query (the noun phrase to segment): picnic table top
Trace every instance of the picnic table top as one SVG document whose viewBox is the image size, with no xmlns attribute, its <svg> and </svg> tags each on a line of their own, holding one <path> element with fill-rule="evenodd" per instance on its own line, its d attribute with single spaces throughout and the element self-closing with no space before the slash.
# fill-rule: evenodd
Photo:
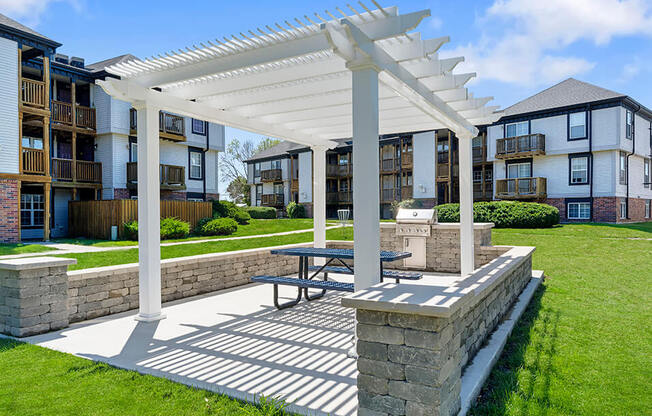
<svg viewBox="0 0 652 416">
<path fill-rule="evenodd" d="M 354 250 L 350 249 L 322 248 L 304 247 L 297 247 L 299 248 L 276 249 L 270 251 L 271 254 L 282 255 L 306 257 L 320 257 L 327 258 L 350 259 L 354 259 Z M 406 252 L 380 251 L 380 260 L 384 262 L 394 261 L 411 257 L 412 253 Z"/>
</svg>

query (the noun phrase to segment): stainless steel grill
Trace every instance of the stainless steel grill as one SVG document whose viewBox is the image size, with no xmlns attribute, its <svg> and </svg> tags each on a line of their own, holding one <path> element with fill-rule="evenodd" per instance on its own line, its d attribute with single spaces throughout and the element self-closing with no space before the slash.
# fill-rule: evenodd
<svg viewBox="0 0 652 416">
<path fill-rule="evenodd" d="M 404 260 L 404 267 L 416 269 L 425 269 L 427 266 L 427 239 L 431 234 L 431 225 L 437 222 L 437 215 L 435 209 L 400 209 L 397 214 L 396 219 L 396 234 L 403 237 L 403 250 L 412 253 L 411 257 Z"/>
</svg>

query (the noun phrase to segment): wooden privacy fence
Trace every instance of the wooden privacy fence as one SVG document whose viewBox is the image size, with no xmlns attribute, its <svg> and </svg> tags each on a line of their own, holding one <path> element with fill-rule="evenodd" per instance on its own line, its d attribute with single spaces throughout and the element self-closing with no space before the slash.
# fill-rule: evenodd
<svg viewBox="0 0 652 416">
<path fill-rule="evenodd" d="M 118 226 L 118 238 L 123 238 L 123 223 L 138 219 L 137 210 L 137 200 L 100 200 L 98 201 L 70 201 L 68 210 L 69 224 L 69 236 L 74 237 L 83 237 L 97 239 L 110 239 L 112 226 Z M 212 216 L 212 202 L 172 201 L 160 201 L 161 218 L 174 217 L 191 224 L 191 228 L 195 227 L 200 219 Z"/>
</svg>

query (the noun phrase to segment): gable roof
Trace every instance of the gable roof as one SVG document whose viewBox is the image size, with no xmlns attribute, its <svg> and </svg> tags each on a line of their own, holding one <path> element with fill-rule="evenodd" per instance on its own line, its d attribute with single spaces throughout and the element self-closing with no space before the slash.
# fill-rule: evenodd
<svg viewBox="0 0 652 416">
<path fill-rule="evenodd" d="M 4 27 L 7 28 L 12 29 L 15 31 L 21 32 L 32 37 L 40 38 L 42 40 L 48 43 L 58 45 L 56 46 L 61 46 L 61 44 L 45 36 L 22 24 L 12 19 L 5 15 L 0 14 L 0 28 Z"/>
<path fill-rule="evenodd" d="M 138 60 L 138 58 L 131 54 L 124 54 L 118 56 L 101 61 L 86 65 L 86 68 L 94 72 L 103 70 L 108 67 L 113 65 L 130 61 L 134 60 Z"/>
<path fill-rule="evenodd" d="M 260 160 L 280 157 L 287 156 L 290 151 L 302 149 L 307 148 L 307 146 L 300 144 L 295 143 L 288 141 L 281 141 L 281 142 L 269 148 L 262 150 L 254 155 L 251 159 L 247 160 L 247 162 Z"/>
<path fill-rule="evenodd" d="M 603 88 L 573 78 L 569 78 L 509 107 L 504 110 L 504 116 L 509 116 L 546 110 L 592 102 L 616 98 L 626 97 L 626 95 Z"/>
</svg>

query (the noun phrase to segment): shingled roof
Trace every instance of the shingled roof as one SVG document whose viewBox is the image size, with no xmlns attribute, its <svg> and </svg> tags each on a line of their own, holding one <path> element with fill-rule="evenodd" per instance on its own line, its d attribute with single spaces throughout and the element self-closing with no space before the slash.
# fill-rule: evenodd
<svg viewBox="0 0 652 416">
<path fill-rule="evenodd" d="M 513 105 L 504 109 L 504 115 L 509 116 L 534 112 L 598 101 L 623 97 L 627 96 L 589 83 L 583 82 L 573 78 L 569 78 L 561 82 Z"/>
<path fill-rule="evenodd" d="M 118 56 L 101 61 L 86 65 L 86 68 L 94 72 L 103 70 L 108 67 L 120 63 L 122 63 L 138 59 L 137 57 L 131 54 L 124 54 Z"/>
<path fill-rule="evenodd" d="M 253 162 L 261 160 L 271 159 L 280 157 L 287 156 L 292 152 L 309 149 L 308 146 L 287 141 L 282 141 L 276 145 L 258 152 L 250 159 L 246 162 Z M 350 146 L 351 139 L 337 139 L 333 141 L 338 142 L 336 148 Z"/>
<path fill-rule="evenodd" d="M 60 46 L 61 44 L 45 36 L 22 24 L 12 19 L 5 15 L 0 14 L 0 27 L 3 26 L 14 30 L 19 31 L 31 36 L 40 38 L 45 41 L 49 43 L 55 44 Z"/>
</svg>

